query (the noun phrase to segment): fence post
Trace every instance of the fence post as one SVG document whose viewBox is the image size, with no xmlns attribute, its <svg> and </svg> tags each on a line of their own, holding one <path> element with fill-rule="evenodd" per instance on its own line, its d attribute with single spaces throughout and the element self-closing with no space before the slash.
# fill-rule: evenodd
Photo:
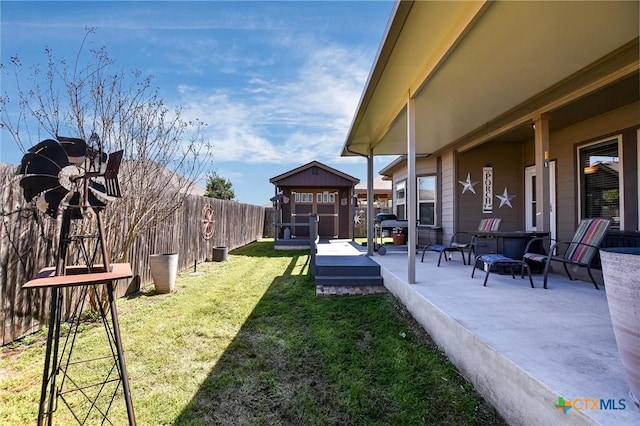
<svg viewBox="0 0 640 426">
<path fill-rule="evenodd" d="M 315 277 L 316 271 L 316 265 L 315 261 L 317 252 L 317 245 L 319 241 L 318 230 L 318 221 L 319 219 L 317 214 L 311 213 L 309 216 L 309 228 L 310 250 L 311 259 L 310 266 L 311 272 Z"/>
</svg>

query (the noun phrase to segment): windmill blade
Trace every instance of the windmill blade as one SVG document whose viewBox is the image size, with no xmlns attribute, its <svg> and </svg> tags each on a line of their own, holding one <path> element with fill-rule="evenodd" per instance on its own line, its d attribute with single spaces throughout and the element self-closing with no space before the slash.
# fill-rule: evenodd
<svg viewBox="0 0 640 426">
<path fill-rule="evenodd" d="M 45 175 L 27 175 L 20 180 L 20 185 L 23 189 L 24 196 L 27 201 L 31 201 L 36 196 L 41 193 L 54 188 L 60 186 L 59 180 L 57 176 Z"/>
<path fill-rule="evenodd" d="M 64 164 L 60 164 L 56 159 L 52 159 L 39 153 L 27 152 L 23 157 L 18 170 L 18 174 L 35 175 L 46 175 L 57 176 L 61 169 L 67 165 L 67 157 L 63 150 L 64 156 Z"/>
<path fill-rule="evenodd" d="M 60 136 L 56 136 L 58 140 L 64 149 L 66 151 L 69 163 L 74 164 L 82 164 L 86 158 L 87 150 L 87 144 L 83 139 L 66 137 Z"/>
<path fill-rule="evenodd" d="M 82 198 L 80 192 L 74 192 L 71 196 L 66 203 L 68 207 L 71 207 L 71 219 L 73 220 L 78 219 L 82 219 L 82 212 L 81 207 L 83 207 L 82 202 Z"/>
<path fill-rule="evenodd" d="M 26 174 L 28 171 L 21 170 L 23 165 L 26 166 L 29 162 L 24 159 L 36 161 L 36 158 L 43 158 L 57 165 L 59 170 L 68 164 L 68 157 L 66 152 L 62 146 L 56 140 L 50 139 L 46 139 L 29 149 L 27 154 L 23 158 L 21 167 L 18 171 L 19 174 Z M 33 173 L 43 173 L 39 170 Z M 58 173 L 49 173 L 53 175 Z M 40 156 L 35 158 L 34 155 Z"/>
<path fill-rule="evenodd" d="M 90 179 L 89 184 L 89 190 L 88 199 L 90 206 L 96 209 L 100 209 L 105 208 L 108 202 L 113 200 L 113 198 L 107 195 L 105 186 L 100 183 Z"/>
<path fill-rule="evenodd" d="M 68 191 L 60 186 L 44 192 L 40 195 L 36 201 L 36 207 L 42 212 L 54 218 L 58 217 L 57 216 L 58 210 L 62 200 L 63 200 L 68 193 Z"/>
</svg>

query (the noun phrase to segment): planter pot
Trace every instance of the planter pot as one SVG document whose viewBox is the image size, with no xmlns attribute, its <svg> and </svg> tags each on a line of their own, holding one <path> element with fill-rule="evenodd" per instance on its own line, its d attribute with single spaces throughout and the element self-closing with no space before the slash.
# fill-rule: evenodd
<svg viewBox="0 0 640 426">
<path fill-rule="evenodd" d="M 222 262 L 227 261 L 228 257 L 228 248 L 223 246 L 213 247 L 213 261 L 220 262 Z"/>
<path fill-rule="evenodd" d="M 393 234 L 392 236 L 394 245 L 404 245 L 406 242 L 406 236 L 403 234 Z"/>
<path fill-rule="evenodd" d="M 154 254 L 149 256 L 149 265 L 155 288 L 157 293 L 169 293 L 173 291 L 177 277 L 178 263 L 178 253 L 170 253 L 168 254 Z"/>
<path fill-rule="evenodd" d="M 630 388 L 630 395 L 635 404 L 640 407 L 638 400 L 640 396 L 640 282 L 638 275 L 640 268 L 640 248 L 607 248 L 600 250 L 602 269 L 607 299 L 616 341 L 622 362 Z"/>
</svg>

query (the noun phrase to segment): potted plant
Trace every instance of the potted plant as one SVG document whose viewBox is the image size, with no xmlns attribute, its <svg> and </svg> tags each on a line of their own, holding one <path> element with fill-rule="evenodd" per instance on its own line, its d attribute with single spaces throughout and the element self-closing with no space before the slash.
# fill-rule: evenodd
<svg viewBox="0 0 640 426">
<path fill-rule="evenodd" d="M 406 236 L 404 232 L 404 229 L 400 227 L 395 227 L 397 228 L 393 228 L 392 235 L 392 237 L 394 245 L 402 245 L 406 244 Z"/>
<path fill-rule="evenodd" d="M 631 399 L 640 407 L 639 399 L 640 395 L 640 281 L 637 276 L 640 269 L 640 248 L 617 247 L 601 249 L 600 254 L 604 281 L 606 289 L 606 295 L 616 341 L 629 386 Z"/>
</svg>

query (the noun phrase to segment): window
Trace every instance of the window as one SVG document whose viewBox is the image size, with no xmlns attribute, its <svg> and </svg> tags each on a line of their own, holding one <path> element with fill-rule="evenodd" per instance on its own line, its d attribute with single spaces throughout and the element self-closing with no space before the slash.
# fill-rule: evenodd
<svg viewBox="0 0 640 426">
<path fill-rule="evenodd" d="M 396 184 L 395 197 L 396 211 L 396 215 L 399 220 L 403 220 L 407 218 L 405 217 L 406 191 L 406 181 L 403 181 Z"/>
<path fill-rule="evenodd" d="M 313 203 L 314 200 L 313 193 L 300 193 L 299 195 L 297 192 L 295 198 L 296 202 L 305 203 Z"/>
<path fill-rule="evenodd" d="M 619 138 L 617 137 L 579 148 L 578 152 L 579 168 L 580 198 L 581 218 L 591 218 L 600 217 L 612 219 L 611 229 L 620 229 L 621 193 L 619 146 Z"/>
<path fill-rule="evenodd" d="M 436 190 L 436 177 L 433 176 L 418 177 L 418 215 L 419 223 L 423 225 L 435 225 Z"/>
<path fill-rule="evenodd" d="M 336 193 L 330 193 L 329 191 L 325 191 L 320 193 L 316 193 L 316 200 L 317 204 L 331 204 L 335 203 Z"/>
</svg>

